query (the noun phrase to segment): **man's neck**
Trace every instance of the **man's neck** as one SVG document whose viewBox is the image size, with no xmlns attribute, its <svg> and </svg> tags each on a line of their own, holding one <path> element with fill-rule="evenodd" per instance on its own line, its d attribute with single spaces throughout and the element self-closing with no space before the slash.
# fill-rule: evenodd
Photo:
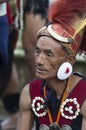
<svg viewBox="0 0 86 130">
<path fill-rule="evenodd" d="M 60 98 L 62 95 L 65 88 L 67 84 L 67 80 L 63 80 L 63 81 L 56 79 L 58 78 L 52 78 L 54 79 L 50 79 L 46 81 L 46 84 L 49 88 L 54 89 L 57 95 L 57 98 Z"/>
</svg>

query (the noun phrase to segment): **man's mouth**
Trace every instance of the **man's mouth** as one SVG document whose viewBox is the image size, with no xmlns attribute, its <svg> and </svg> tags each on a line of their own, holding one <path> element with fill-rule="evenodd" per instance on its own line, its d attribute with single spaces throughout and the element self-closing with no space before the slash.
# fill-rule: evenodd
<svg viewBox="0 0 86 130">
<path fill-rule="evenodd" d="M 36 72 L 41 73 L 46 71 L 44 68 L 38 67 L 36 68 Z"/>
</svg>

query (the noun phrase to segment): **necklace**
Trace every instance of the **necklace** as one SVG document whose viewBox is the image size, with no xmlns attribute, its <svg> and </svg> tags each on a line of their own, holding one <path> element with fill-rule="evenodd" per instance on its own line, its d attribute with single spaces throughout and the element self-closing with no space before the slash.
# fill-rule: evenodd
<svg viewBox="0 0 86 130">
<path fill-rule="evenodd" d="M 65 90 L 62 97 L 59 109 L 58 114 L 57 112 L 56 122 L 53 122 L 53 121 L 49 108 L 48 109 L 48 114 L 49 120 L 51 125 L 50 126 L 54 125 L 55 127 L 57 124 L 58 129 L 59 127 L 58 123 L 59 123 L 61 113 L 60 110 L 62 104 L 68 95 L 68 91 L 70 87 L 70 78 L 69 78 L 66 89 Z M 46 86 L 44 86 L 44 98 L 46 98 Z"/>
</svg>

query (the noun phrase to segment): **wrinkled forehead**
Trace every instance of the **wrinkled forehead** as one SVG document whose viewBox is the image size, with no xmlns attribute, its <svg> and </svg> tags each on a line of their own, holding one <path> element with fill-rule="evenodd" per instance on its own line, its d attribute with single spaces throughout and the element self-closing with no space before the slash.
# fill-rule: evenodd
<svg viewBox="0 0 86 130">
<path fill-rule="evenodd" d="M 65 53 L 65 51 L 63 49 L 61 44 L 54 39 L 50 37 L 44 36 L 43 36 L 39 38 L 36 45 L 36 49 L 37 49 L 41 51 L 49 52 L 55 54 L 61 53 Z"/>
<path fill-rule="evenodd" d="M 48 46 L 56 46 L 54 47 L 58 46 L 61 47 L 61 46 L 60 42 L 53 38 L 54 37 L 44 35 L 40 37 L 39 37 L 37 41 L 37 45 L 39 43 L 44 45 L 44 44 Z"/>
</svg>

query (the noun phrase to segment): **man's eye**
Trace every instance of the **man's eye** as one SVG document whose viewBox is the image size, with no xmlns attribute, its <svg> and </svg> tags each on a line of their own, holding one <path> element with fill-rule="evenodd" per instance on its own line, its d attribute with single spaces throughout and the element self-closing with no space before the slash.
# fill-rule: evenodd
<svg viewBox="0 0 86 130">
<path fill-rule="evenodd" d="M 48 56 L 52 56 L 52 53 L 48 52 L 47 55 Z"/>
<path fill-rule="evenodd" d="M 37 48 L 35 51 L 35 54 L 39 54 L 40 52 Z"/>
<path fill-rule="evenodd" d="M 50 57 L 54 55 L 53 54 L 51 50 L 50 49 L 45 51 L 46 55 Z"/>
</svg>

